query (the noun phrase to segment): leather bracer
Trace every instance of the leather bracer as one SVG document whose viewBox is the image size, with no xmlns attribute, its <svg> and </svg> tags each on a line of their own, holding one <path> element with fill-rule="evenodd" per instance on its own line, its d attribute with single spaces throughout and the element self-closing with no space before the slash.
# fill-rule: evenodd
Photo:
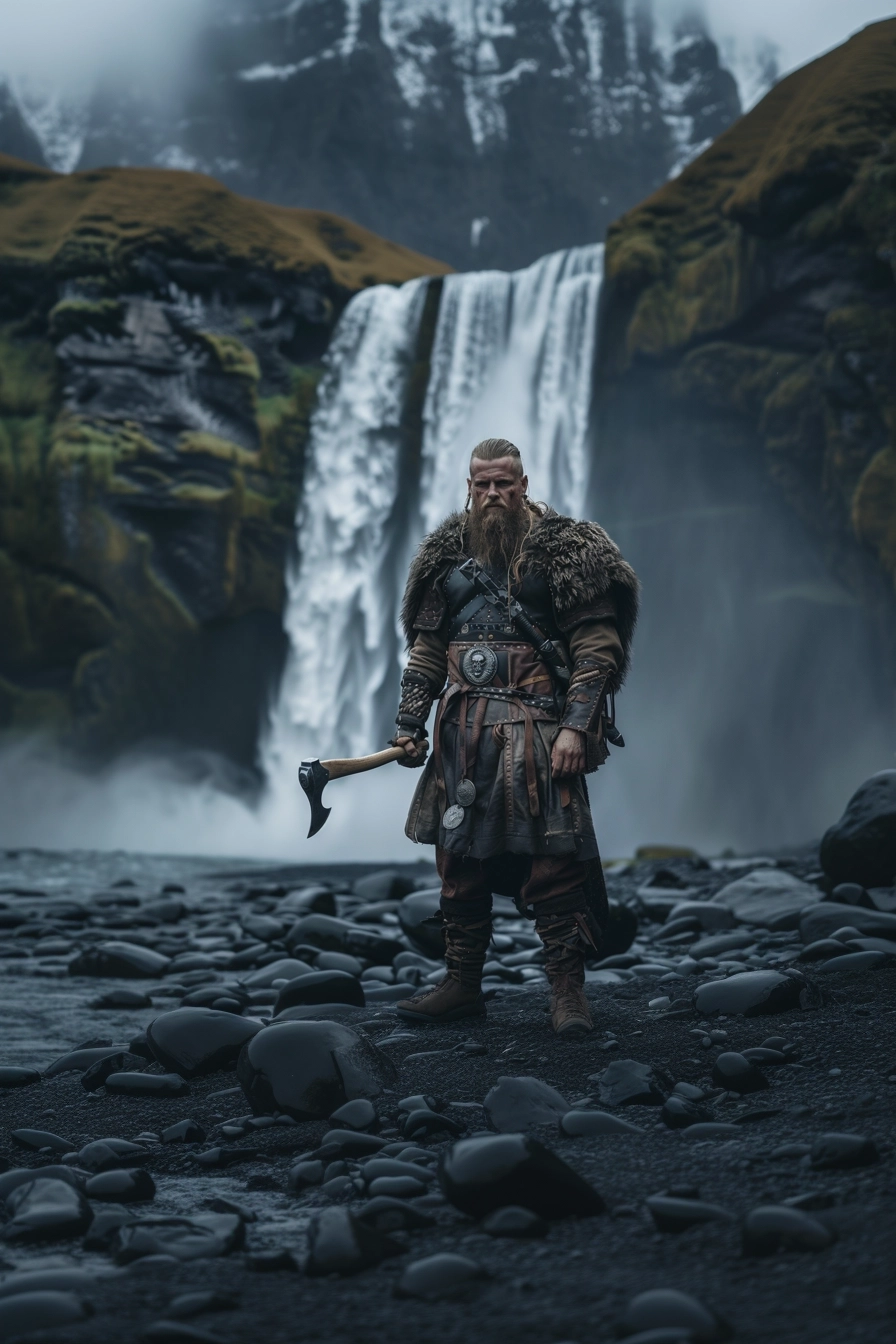
<svg viewBox="0 0 896 1344">
<path fill-rule="evenodd" d="M 593 659 L 583 659 L 576 664 L 565 703 L 561 726 L 591 734 L 598 733 L 612 669 L 608 665 L 600 663 Z"/>
<path fill-rule="evenodd" d="M 395 736 L 410 736 L 416 743 L 426 737 L 426 723 L 432 703 L 435 696 L 430 682 L 424 675 L 407 668 L 402 675 L 400 703 L 396 720 L 398 731 Z"/>
</svg>

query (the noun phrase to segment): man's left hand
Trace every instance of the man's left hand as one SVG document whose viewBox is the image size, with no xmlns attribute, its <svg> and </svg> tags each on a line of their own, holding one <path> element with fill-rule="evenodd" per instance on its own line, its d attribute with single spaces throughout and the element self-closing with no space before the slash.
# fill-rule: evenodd
<svg viewBox="0 0 896 1344">
<path fill-rule="evenodd" d="M 553 745 L 551 761 L 552 775 L 556 780 L 584 773 L 586 765 L 585 734 L 573 729 L 562 727 Z"/>
</svg>

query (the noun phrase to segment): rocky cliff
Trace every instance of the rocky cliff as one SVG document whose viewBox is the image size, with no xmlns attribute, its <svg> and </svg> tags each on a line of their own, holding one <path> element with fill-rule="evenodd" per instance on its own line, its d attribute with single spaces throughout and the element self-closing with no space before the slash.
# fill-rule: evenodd
<svg viewBox="0 0 896 1344">
<path fill-rule="evenodd" d="M 629 470 L 670 486 L 662 507 L 677 495 L 735 512 L 747 499 L 760 501 L 767 514 L 753 530 L 744 570 L 760 563 L 773 513 L 803 553 L 821 556 L 832 582 L 777 572 L 778 597 L 827 604 L 832 634 L 840 624 L 839 611 L 858 603 L 877 634 L 877 649 L 896 672 L 896 156 L 896 20 L 871 25 L 842 46 L 785 79 L 676 178 L 612 226 L 608 234 L 601 322 L 599 382 L 602 474 L 607 482 Z M 694 498 L 695 481 L 712 496 Z"/>
<path fill-rule="evenodd" d="M 0 696 L 0 733 L 43 731 L 81 754 L 101 758 L 148 739 L 173 739 L 251 765 L 269 685 L 277 679 L 284 651 L 281 614 L 307 430 L 323 353 L 338 315 L 354 291 L 377 282 L 393 283 L 446 269 L 330 214 L 261 205 L 198 175 L 157 170 L 107 170 L 62 176 L 0 158 Z"/>
<path fill-rule="evenodd" d="M 206 7 L 190 50 L 174 50 L 161 87 L 158 72 L 106 70 L 88 97 L 61 102 L 57 91 L 22 90 L 22 112 L 43 138 L 49 166 L 60 169 L 110 164 L 139 164 L 198 169 L 247 194 L 280 203 L 335 210 L 410 246 L 433 252 L 461 268 L 518 267 L 554 250 L 599 239 L 612 219 L 658 186 L 739 114 L 739 90 L 703 23 L 692 17 L 668 32 L 656 27 L 651 0 L 509 0 L 488 4 L 452 0 L 217 0 Z M 756 75 L 765 87 L 774 73 L 773 64 Z"/>
</svg>

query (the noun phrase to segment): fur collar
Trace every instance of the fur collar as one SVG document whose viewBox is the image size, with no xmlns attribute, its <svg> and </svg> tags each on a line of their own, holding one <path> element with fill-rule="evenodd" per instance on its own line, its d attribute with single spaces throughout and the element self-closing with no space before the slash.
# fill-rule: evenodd
<svg viewBox="0 0 896 1344">
<path fill-rule="evenodd" d="M 623 648 L 623 663 L 614 679 L 617 687 L 622 684 L 629 667 L 631 643 L 638 614 L 639 584 L 633 569 L 622 557 L 616 545 L 598 524 L 569 518 L 549 508 L 525 543 L 523 553 L 526 567 L 546 580 L 550 588 L 557 614 L 561 615 L 609 596 L 615 604 L 618 631 Z M 402 622 L 409 647 L 414 638 L 413 626 L 417 611 L 429 586 L 448 566 L 467 555 L 463 546 L 464 514 L 459 511 L 450 515 L 423 540 L 411 565 L 402 607 Z"/>
</svg>

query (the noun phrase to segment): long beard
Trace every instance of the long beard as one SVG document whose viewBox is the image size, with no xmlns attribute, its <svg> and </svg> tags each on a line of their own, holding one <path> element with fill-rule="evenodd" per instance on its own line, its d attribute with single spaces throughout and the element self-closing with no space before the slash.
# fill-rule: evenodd
<svg viewBox="0 0 896 1344">
<path fill-rule="evenodd" d="M 508 570 L 518 555 L 530 528 L 528 509 L 524 502 L 513 510 L 498 507 L 473 508 L 468 518 L 468 531 L 471 550 L 476 559 L 482 564 L 491 567 Z"/>
</svg>

